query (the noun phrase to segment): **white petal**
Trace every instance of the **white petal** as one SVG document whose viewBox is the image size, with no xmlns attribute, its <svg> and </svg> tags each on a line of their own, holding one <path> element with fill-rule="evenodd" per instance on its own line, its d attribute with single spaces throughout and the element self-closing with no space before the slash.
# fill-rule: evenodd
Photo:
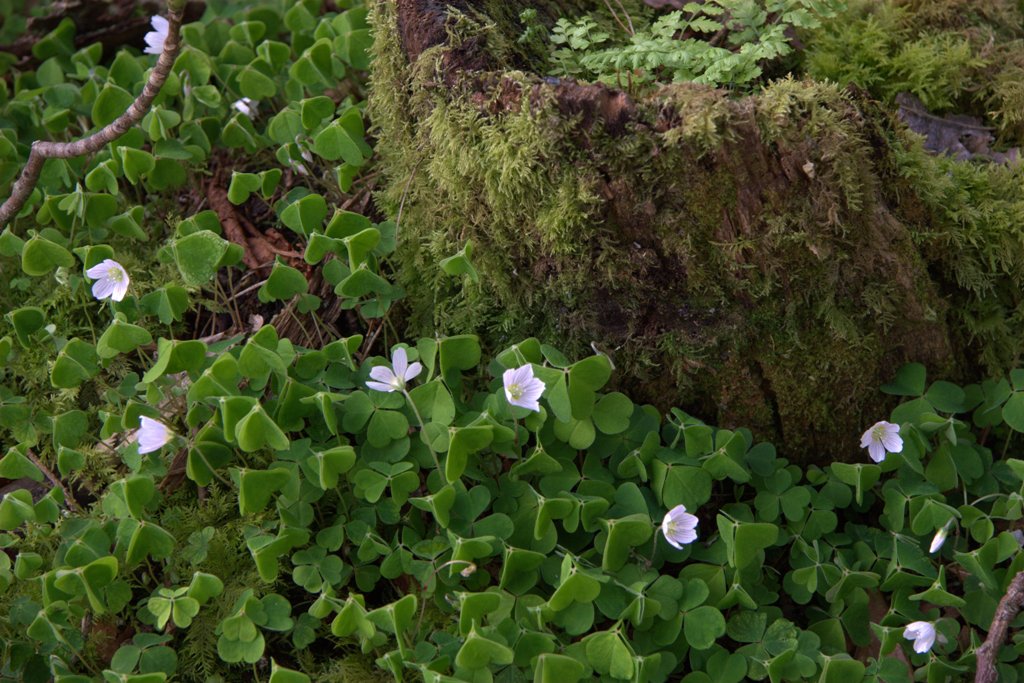
<svg viewBox="0 0 1024 683">
<path fill-rule="evenodd" d="M 145 34 L 144 39 L 147 45 L 143 52 L 144 54 L 159 55 L 163 52 L 165 38 L 153 32 Z"/>
<path fill-rule="evenodd" d="M 543 382 L 536 378 L 532 378 L 522 387 L 523 391 L 523 398 L 535 402 L 540 398 L 546 388 Z"/>
<path fill-rule="evenodd" d="M 113 283 L 113 287 L 111 296 L 112 300 L 119 302 L 123 300 L 127 292 L 129 285 L 127 278 L 118 283 Z"/>
<path fill-rule="evenodd" d="M 536 400 L 530 400 L 524 396 L 517 400 L 511 399 L 508 402 L 512 405 L 535 412 L 539 412 L 540 410 L 539 402 Z"/>
<path fill-rule="evenodd" d="M 687 513 L 687 509 L 684 505 L 680 504 L 675 506 L 666 513 L 664 520 L 666 522 L 671 521 L 675 521 L 681 518 L 681 516 Z"/>
<path fill-rule="evenodd" d="M 942 527 L 934 536 L 929 549 L 929 554 L 932 554 L 938 551 L 942 547 L 946 540 L 948 534 L 947 527 Z"/>
<path fill-rule="evenodd" d="M 102 262 L 86 270 L 86 275 L 91 279 L 98 279 L 107 277 L 108 272 L 111 266 L 115 262 L 109 259 L 107 259 Z"/>
<path fill-rule="evenodd" d="M 868 448 L 869 452 L 869 455 L 874 462 L 879 463 L 884 462 L 886 455 L 885 447 L 880 442 L 872 442 Z"/>
<path fill-rule="evenodd" d="M 861 448 L 865 448 L 869 447 L 873 440 L 872 437 L 872 429 L 868 429 L 861 437 L 860 446 Z"/>
<path fill-rule="evenodd" d="M 888 432 L 882 436 L 881 442 L 886 450 L 892 453 L 901 453 L 903 446 L 903 441 L 899 434 Z"/>
<path fill-rule="evenodd" d="M 385 366 L 375 366 L 370 371 L 369 376 L 377 381 L 391 385 L 395 381 L 396 376 L 391 369 Z"/>
<path fill-rule="evenodd" d="M 114 288 L 114 284 L 107 279 L 100 279 L 93 284 L 92 289 L 93 296 L 97 299 L 101 300 L 110 297 Z"/>
<path fill-rule="evenodd" d="M 697 540 L 698 535 L 694 529 L 679 529 L 675 535 L 680 544 L 688 544 Z"/>
<path fill-rule="evenodd" d="M 165 42 L 169 32 L 169 24 L 168 20 L 160 16 L 154 16 L 150 22 L 155 31 L 148 32 L 144 37 L 147 46 L 144 50 L 144 54 L 154 54 L 159 55 L 163 50 Z"/>
<path fill-rule="evenodd" d="M 137 438 L 139 453 L 143 454 L 159 450 L 171 440 L 173 434 L 169 428 L 161 422 L 145 416 L 141 416 Z"/>
<path fill-rule="evenodd" d="M 394 385 L 371 381 L 367 381 L 366 384 L 369 388 L 377 391 L 389 393 L 398 390 Z"/>
<path fill-rule="evenodd" d="M 518 384 L 525 385 L 535 378 L 534 377 L 533 368 L 529 363 L 517 369 L 515 377 Z"/>
<path fill-rule="evenodd" d="M 406 350 L 403 348 L 398 348 L 393 352 L 392 361 L 395 376 L 399 378 L 405 378 L 408 365 L 408 360 Z"/>
<path fill-rule="evenodd" d="M 418 362 L 413 362 L 415 363 L 410 364 L 404 374 L 405 381 L 410 381 L 416 377 L 422 372 L 423 368 L 422 364 Z"/>
<path fill-rule="evenodd" d="M 699 520 L 696 516 L 689 513 L 684 513 L 677 519 L 676 524 L 677 528 L 688 530 L 693 530 L 698 526 Z"/>
<path fill-rule="evenodd" d="M 252 99 L 244 97 L 239 100 L 235 101 L 232 105 L 236 110 L 252 119 L 256 108 Z"/>
<path fill-rule="evenodd" d="M 910 640 L 914 640 L 914 651 L 920 654 L 928 652 L 934 644 L 936 637 L 936 631 L 934 626 L 931 622 L 917 621 L 907 625 L 904 631 L 904 638 Z"/>
<path fill-rule="evenodd" d="M 665 533 L 664 535 L 668 543 L 675 548 L 679 550 L 684 550 L 683 545 L 675 540 L 672 535 Z"/>
</svg>

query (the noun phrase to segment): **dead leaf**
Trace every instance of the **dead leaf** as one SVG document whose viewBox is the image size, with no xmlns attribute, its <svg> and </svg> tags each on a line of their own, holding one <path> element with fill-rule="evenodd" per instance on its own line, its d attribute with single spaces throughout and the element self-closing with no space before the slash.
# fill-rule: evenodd
<svg viewBox="0 0 1024 683">
<path fill-rule="evenodd" d="M 992 150 L 990 146 L 994 140 L 991 127 L 986 126 L 978 119 L 971 116 L 955 114 L 937 115 L 930 112 L 917 97 L 909 93 L 899 93 L 896 98 L 899 118 L 913 131 L 925 137 L 924 147 L 931 152 L 948 155 L 958 160 L 984 160 L 1000 163 L 1016 164 L 1019 158 L 1019 148 L 1012 148 L 1003 153 Z"/>
</svg>

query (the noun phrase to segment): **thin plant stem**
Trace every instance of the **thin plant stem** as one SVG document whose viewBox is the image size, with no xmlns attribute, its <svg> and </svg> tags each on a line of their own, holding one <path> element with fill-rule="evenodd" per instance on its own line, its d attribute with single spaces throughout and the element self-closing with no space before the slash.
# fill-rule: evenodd
<svg viewBox="0 0 1024 683">
<path fill-rule="evenodd" d="M 628 31 L 631 36 L 636 34 L 635 29 L 633 23 L 629 14 L 625 7 L 620 0 L 615 0 L 616 3 L 622 11 L 626 21 L 628 25 Z"/>
<path fill-rule="evenodd" d="M 24 451 L 25 456 L 39 469 L 52 484 L 60 489 L 64 495 L 65 503 L 70 510 L 77 513 L 80 509 L 70 491 L 64 484 L 29 448 Z"/>
<path fill-rule="evenodd" d="M 411 396 L 407 390 L 403 387 L 402 392 L 415 415 L 420 428 L 420 437 L 430 452 L 434 460 L 437 469 L 443 481 L 445 480 L 444 474 L 441 468 L 438 456 L 430 443 L 429 438 L 424 438 L 425 434 L 425 424 Z"/>
</svg>

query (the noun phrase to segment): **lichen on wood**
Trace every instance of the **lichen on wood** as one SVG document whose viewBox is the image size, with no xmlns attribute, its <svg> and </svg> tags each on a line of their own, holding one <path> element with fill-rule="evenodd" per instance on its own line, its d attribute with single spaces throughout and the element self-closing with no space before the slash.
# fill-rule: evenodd
<svg viewBox="0 0 1024 683">
<path fill-rule="evenodd" d="M 1004 215 L 1018 217 L 1024 209 L 1019 169 L 960 165 L 927 155 L 891 112 L 859 90 L 808 80 L 784 78 L 745 98 L 693 84 L 668 85 L 638 99 L 607 87 L 546 78 L 516 45 L 518 3 L 438 2 L 375 2 L 372 12 L 378 35 L 371 108 L 388 185 L 379 198 L 391 211 L 402 207 L 398 273 L 411 298 L 415 334 L 478 332 L 494 347 L 529 334 L 583 355 L 595 343 L 612 354 L 620 379 L 637 397 L 665 407 L 676 402 L 720 426 L 750 426 L 759 437 L 774 439 L 789 456 L 804 460 L 856 453 L 856 435 L 886 413 L 878 390 L 904 361 L 924 362 L 935 375 L 961 377 L 1004 367 L 1020 347 L 1019 285 L 1024 284 L 1024 232 L 987 203 L 997 191 Z M 449 279 L 436 263 L 457 252 L 468 239 L 474 242 L 480 286 Z M 534 3 L 552 16 L 585 3 Z"/>
</svg>

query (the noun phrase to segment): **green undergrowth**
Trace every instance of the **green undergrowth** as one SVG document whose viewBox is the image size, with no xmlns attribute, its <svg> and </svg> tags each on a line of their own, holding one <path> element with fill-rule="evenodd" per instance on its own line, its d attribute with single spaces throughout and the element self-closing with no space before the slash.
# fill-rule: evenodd
<svg viewBox="0 0 1024 683">
<path fill-rule="evenodd" d="M 816 30 L 807 40 L 806 72 L 815 78 L 857 85 L 889 103 L 900 92 L 912 92 L 932 111 L 976 115 L 993 127 L 1007 146 L 1019 145 L 1024 129 L 1024 8 L 1014 0 L 949 0 L 927 1 L 905 0 L 861 0 L 850 4 L 845 16 Z"/>
</svg>

